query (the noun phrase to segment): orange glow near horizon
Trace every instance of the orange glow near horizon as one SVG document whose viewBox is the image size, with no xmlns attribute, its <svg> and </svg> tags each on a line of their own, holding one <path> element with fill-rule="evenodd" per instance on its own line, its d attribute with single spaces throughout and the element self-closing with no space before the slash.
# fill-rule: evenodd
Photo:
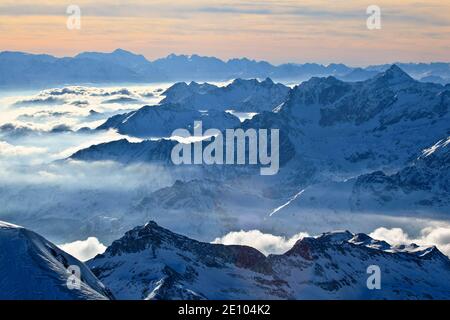
<svg viewBox="0 0 450 320">
<path fill-rule="evenodd" d="M 112 51 L 118 47 L 142 54 L 151 60 L 174 53 L 209 55 L 225 59 L 244 56 L 259 60 L 266 60 L 274 63 L 291 62 L 318 62 L 322 63 L 341 62 L 351 65 L 363 65 L 401 61 L 410 62 L 449 61 L 450 43 L 450 2 L 428 0 L 377 1 L 382 13 L 382 30 L 367 30 L 366 25 L 366 9 L 373 1 L 308 0 L 304 1 L 280 0 L 252 1 L 208 1 L 204 0 L 186 1 L 114 1 L 114 6 L 103 0 L 93 1 L 80 0 L 71 2 L 80 5 L 81 13 L 81 30 L 68 30 L 66 26 L 67 16 L 65 12 L 69 3 L 61 0 L 45 0 L 40 2 L 0 0 L 0 50 L 24 51 L 34 53 L 47 53 L 59 56 L 70 56 L 83 51 Z"/>
</svg>

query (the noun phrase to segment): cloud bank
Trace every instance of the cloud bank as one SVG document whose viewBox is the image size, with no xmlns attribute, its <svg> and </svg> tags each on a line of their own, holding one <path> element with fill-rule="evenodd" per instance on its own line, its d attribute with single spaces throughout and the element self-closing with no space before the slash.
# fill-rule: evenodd
<svg viewBox="0 0 450 320">
<path fill-rule="evenodd" d="M 86 261 L 94 257 L 98 254 L 105 252 L 106 246 L 101 243 L 96 237 L 90 237 L 85 240 L 74 241 L 74 242 L 64 244 L 57 246 L 61 249 L 70 254 L 76 258 L 82 261 Z"/>
<path fill-rule="evenodd" d="M 418 236 L 411 236 L 401 228 L 389 228 L 381 227 L 376 229 L 369 234 L 372 238 L 385 241 L 392 245 L 408 245 L 414 243 L 420 246 L 428 247 L 435 246 L 446 255 L 450 257 L 450 225 L 440 225 L 438 226 L 430 226 L 423 228 Z M 301 232 L 289 238 L 284 237 L 262 232 L 258 230 L 242 231 L 231 232 L 221 237 L 216 238 L 212 243 L 228 245 L 246 245 L 257 249 L 266 255 L 271 254 L 281 254 L 292 248 L 296 241 L 310 235 L 305 232 Z"/>
<path fill-rule="evenodd" d="M 283 253 L 292 248 L 296 241 L 308 236 L 308 234 L 303 232 L 296 234 L 290 238 L 264 233 L 258 230 L 244 231 L 243 230 L 236 232 L 231 232 L 222 237 L 217 238 L 211 243 L 229 245 L 244 245 L 254 247 L 266 255 L 271 254 L 278 254 Z"/>
<path fill-rule="evenodd" d="M 434 245 L 441 251 L 446 255 L 450 256 L 450 226 L 437 226 L 435 227 L 431 226 L 425 228 L 420 231 L 420 235 L 417 237 L 412 237 L 407 234 L 403 229 L 399 228 L 394 228 L 390 229 L 382 227 L 375 230 L 369 235 L 375 239 L 384 240 L 392 245 L 396 245 L 407 244 L 415 243 L 422 246 L 430 246 Z"/>
</svg>

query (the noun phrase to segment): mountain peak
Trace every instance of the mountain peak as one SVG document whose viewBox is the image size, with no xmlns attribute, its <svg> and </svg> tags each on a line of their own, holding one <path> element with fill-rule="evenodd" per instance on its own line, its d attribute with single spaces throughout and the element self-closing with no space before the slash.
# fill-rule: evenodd
<svg viewBox="0 0 450 320">
<path fill-rule="evenodd" d="M 317 86 L 329 86 L 340 85 L 344 83 L 344 82 L 340 80 L 333 76 L 329 76 L 325 77 L 313 77 L 307 81 L 300 84 L 299 87 L 304 86 L 312 87 Z"/>
<path fill-rule="evenodd" d="M 261 84 L 268 85 L 272 85 L 274 84 L 273 80 L 269 77 L 266 77 L 261 83 Z"/>
<path fill-rule="evenodd" d="M 350 240 L 354 237 L 354 234 L 346 230 L 344 231 L 335 231 L 324 233 L 316 237 L 306 237 L 298 240 L 290 250 L 286 252 L 286 256 L 300 256 L 307 260 L 315 260 L 317 255 L 318 254 L 323 251 L 330 246 L 330 244 L 336 245 L 341 244 Z"/>
<path fill-rule="evenodd" d="M 340 243 L 346 241 L 348 241 L 354 237 L 352 233 L 347 230 L 337 230 L 339 231 L 328 232 L 321 235 L 316 238 L 319 240 L 334 243 Z"/>
<path fill-rule="evenodd" d="M 410 78 L 408 74 L 396 64 L 392 64 L 390 68 L 385 71 L 385 74 L 388 74 L 398 76 L 406 76 Z"/>
<path fill-rule="evenodd" d="M 414 82 L 415 80 L 411 77 L 404 71 L 398 66 L 394 63 L 392 66 L 385 71 L 376 76 L 375 78 L 378 82 L 382 81 L 387 83 L 391 85 L 394 85 L 406 82 Z"/>
<path fill-rule="evenodd" d="M 134 56 L 138 54 L 136 54 L 131 52 L 120 48 L 115 49 L 112 53 L 112 54 L 119 55 L 132 55 Z"/>
<path fill-rule="evenodd" d="M 164 243 L 175 243 L 178 238 L 184 238 L 183 236 L 173 233 L 168 230 L 161 227 L 154 221 L 150 221 L 143 226 L 138 226 L 129 231 L 121 238 L 113 242 L 110 247 L 104 253 L 113 256 L 120 255 L 123 253 L 135 253 L 143 251 L 150 248 L 160 247 Z"/>
<path fill-rule="evenodd" d="M 147 222 L 144 226 L 144 228 L 150 229 L 157 228 L 159 227 L 157 223 L 156 222 L 151 220 L 152 221 Z M 176 183 L 180 181 L 181 180 L 177 180 Z"/>
<path fill-rule="evenodd" d="M 361 246 L 365 246 L 382 250 L 388 250 L 392 248 L 391 245 L 386 242 L 382 240 L 376 240 L 364 233 L 358 233 L 351 239 L 347 242 L 357 245 Z"/>
</svg>

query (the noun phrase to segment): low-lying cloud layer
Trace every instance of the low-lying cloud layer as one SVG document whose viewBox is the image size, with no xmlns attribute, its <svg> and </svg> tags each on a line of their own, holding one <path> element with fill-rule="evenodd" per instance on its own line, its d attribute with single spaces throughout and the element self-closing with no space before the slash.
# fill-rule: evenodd
<svg viewBox="0 0 450 320">
<path fill-rule="evenodd" d="M 9 157 L 23 156 L 27 156 L 35 154 L 47 152 L 45 148 L 36 147 L 16 146 L 10 144 L 4 141 L 0 141 L 0 156 L 2 157 L 6 157 L 11 158 Z"/>
<path fill-rule="evenodd" d="M 101 243 L 96 237 L 90 237 L 85 240 L 74 241 L 74 242 L 64 244 L 57 246 L 66 252 L 70 254 L 76 258 L 82 261 L 86 261 L 94 257 L 98 254 L 102 254 L 106 250 L 106 246 Z"/>
<path fill-rule="evenodd" d="M 31 95 L 28 91 L 14 96 L 0 97 L 0 109 L 2 113 L 0 125 L 6 125 L 38 131 L 51 131 L 52 127 L 65 125 L 75 130 L 85 127 L 94 128 L 109 117 L 118 113 L 122 113 L 146 104 L 152 105 L 158 103 L 160 99 L 159 95 L 166 85 L 154 86 L 134 86 L 129 88 L 113 87 L 107 87 L 103 88 L 95 87 L 73 86 L 43 90 Z M 124 110 L 124 105 L 128 105 L 128 110 Z M 95 118 L 91 117 L 95 113 Z"/>
<path fill-rule="evenodd" d="M 401 228 L 397 227 L 393 228 L 379 227 L 369 234 L 372 238 L 379 240 L 383 240 L 394 246 L 399 245 L 408 245 L 414 243 L 420 246 L 426 247 L 435 246 L 446 255 L 450 257 L 450 225 L 439 223 L 430 222 L 430 226 L 421 229 L 419 236 L 411 236 Z M 231 232 L 221 237 L 216 238 L 212 243 L 228 245 L 246 245 L 257 249 L 266 255 L 271 254 L 281 254 L 292 248 L 298 240 L 310 235 L 305 232 L 301 232 L 289 238 L 268 233 L 263 233 L 258 230 L 242 231 Z"/>
<path fill-rule="evenodd" d="M 256 230 L 244 231 L 242 230 L 237 232 L 231 232 L 222 237 L 215 239 L 212 243 L 228 245 L 244 245 L 254 247 L 266 255 L 271 254 L 278 254 L 283 253 L 292 248 L 292 247 L 298 240 L 308 236 L 308 234 L 303 232 L 297 234 L 289 238 L 269 234 Z"/>
<path fill-rule="evenodd" d="M 396 245 L 409 244 L 414 243 L 421 246 L 430 246 L 434 245 L 441 251 L 446 255 L 450 256 L 450 225 L 448 226 L 438 226 L 434 227 L 432 226 L 422 229 L 418 237 L 412 237 L 407 234 L 403 229 L 399 228 L 394 228 L 390 229 L 382 227 L 375 230 L 369 235 L 375 239 L 384 240 L 392 245 Z"/>
</svg>

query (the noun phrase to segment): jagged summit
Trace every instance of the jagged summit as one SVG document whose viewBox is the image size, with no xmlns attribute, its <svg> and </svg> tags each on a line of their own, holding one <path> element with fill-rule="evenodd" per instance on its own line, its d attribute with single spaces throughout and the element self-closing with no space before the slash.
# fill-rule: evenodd
<svg viewBox="0 0 450 320">
<path fill-rule="evenodd" d="M 344 82 L 340 80 L 333 76 L 329 76 L 325 77 L 313 77 L 307 81 L 299 85 L 299 87 L 306 87 L 325 86 L 325 85 L 329 86 L 336 85 L 344 83 Z"/>
<path fill-rule="evenodd" d="M 161 137 L 169 138 L 174 130 L 182 128 L 187 129 L 191 129 L 195 121 L 202 121 L 204 130 L 211 128 L 233 128 L 241 124 L 238 118 L 224 111 L 218 110 L 211 110 L 207 113 L 191 108 L 186 105 L 181 105 L 175 102 L 167 101 L 165 104 L 150 106 L 145 106 L 135 111 L 123 114 L 116 115 L 110 118 L 103 124 L 96 128 L 98 130 L 116 129 L 120 133 L 142 138 Z"/>
<path fill-rule="evenodd" d="M 401 84 L 404 85 L 416 81 L 411 77 L 403 70 L 395 64 L 393 64 L 390 68 L 374 77 L 374 81 L 378 83 L 382 83 L 387 84 L 392 86 Z"/>
<path fill-rule="evenodd" d="M 233 110 L 239 112 L 253 112 L 270 111 L 285 101 L 290 89 L 286 86 L 282 84 L 273 82 L 270 78 L 260 81 L 256 79 L 245 79 L 238 77 L 224 87 L 219 87 L 205 83 L 203 84 L 191 83 L 188 85 L 184 83 L 177 83 L 166 90 L 163 94 L 166 98 L 161 101 L 161 104 L 172 103 L 179 103 L 185 107 L 204 110 Z"/>
<path fill-rule="evenodd" d="M 274 82 L 270 77 L 266 77 L 263 81 L 261 81 L 262 84 L 269 85 L 273 85 L 274 83 Z"/>
<path fill-rule="evenodd" d="M 196 259 L 209 266 L 214 267 L 227 264 L 232 264 L 240 268 L 246 268 L 256 272 L 269 273 L 270 267 L 266 262 L 265 256 L 256 249 L 246 246 L 227 246 L 219 244 L 213 244 L 203 243 L 172 232 L 160 226 L 153 221 L 151 221 L 142 226 L 136 227 L 130 231 L 126 232 L 124 236 L 118 240 L 114 241 L 107 249 L 103 255 L 98 256 L 99 259 L 121 256 L 125 254 L 150 252 L 154 253 L 158 250 L 165 251 L 175 251 L 188 252 L 195 255 Z"/>
<path fill-rule="evenodd" d="M 358 233 L 351 239 L 348 242 L 356 245 L 369 247 L 385 251 L 388 250 L 392 249 L 391 245 L 385 241 L 382 241 L 371 238 L 369 235 L 362 233 Z"/>
<path fill-rule="evenodd" d="M 375 240 L 364 234 L 353 234 L 348 231 L 329 232 L 316 237 L 307 237 L 300 240 L 290 250 L 283 254 L 265 256 L 255 249 L 243 246 L 228 246 L 199 242 L 172 232 L 151 221 L 143 226 L 135 228 L 113 243 L 105 252 L 88 262 L 93 271 L 102 281 L 108 285 L 117 297 L 125 299 L 309 299 L 425 299 L 449 297 L 450 287 L 447 282 L 442 282 L 441 278 L 450 275 L 450 260 L 444 256 L 435 248 L 428 248 L 424 251 L 408 250 L 382 247 L 383 242 Z M 378 264 L 382 270 L 383 290 L 368 291 L 366 284 L 368 265 Z"/>
<path fill-rule="evenodd" d="M 237 78 L 232 81 L 232 83 L 228 86 L 233 85 L 243 85 L 248 84 L 253 85 L 261 83 L 256 79 L 249 79 Z"/>
</svg>

